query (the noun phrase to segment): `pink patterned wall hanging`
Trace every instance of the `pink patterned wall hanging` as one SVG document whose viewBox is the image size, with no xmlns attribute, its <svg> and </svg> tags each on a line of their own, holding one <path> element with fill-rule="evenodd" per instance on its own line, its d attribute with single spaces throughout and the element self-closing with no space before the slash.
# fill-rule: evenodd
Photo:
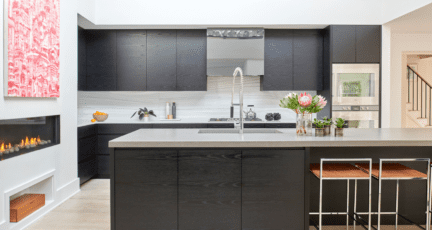
<svg viewBox="0 0 432 230">
<path fill-rule="evenodd" d="M 8 35 L 7 55 L 8 59 L 7 90 L 7 96 L 26 97 L 59 97 L 59 74 L 60 30 L 60 0 L 4 0 L 8 2 L 6 14 L 8 18 L 6 26 Z"/>
</svg>

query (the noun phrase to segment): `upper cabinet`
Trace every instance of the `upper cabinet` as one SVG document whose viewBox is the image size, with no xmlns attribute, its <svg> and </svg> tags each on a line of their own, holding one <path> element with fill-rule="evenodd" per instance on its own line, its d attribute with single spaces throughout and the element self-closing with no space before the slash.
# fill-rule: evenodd
<svg viewBox="0 0 432 230">
<path fill-rule="evenodd" d="M 175 91 L 177 83 L 176 76 L 176 30 L 148 30 L 147 33 L 148 37 L 147 44 L 147 91 Z"/>
<path fill-rule="evenodd" d="M 264 63 L 264 76 L 262 80 L 262 90 L 266 91 L 285 90 L 290 90 L 294 88 L 293 81 L 293 31 L 291 30 L 265 29 Z"/>
<path fill-rule="evenodd" d="M 116 65 L 116 32 L 109 30 L 87 30 L 86 33 L 86 91 L 115 91 L 117 88 Z"/>
<path fill-rule="evenodd" d="M 380 63 L 381 57 L 381 25 L 334 25 L 330 27 L 331 29 L 331 39 L 332 63 Z"/>
<path fill-rule="evenodd" d="M 117 59 L 116 63 L 117 67 L 117 91 L 145 91 L 147 82 L 147 73 L 146 69 L 147 65 L 147 34 L 145 30 L 138 30 L 134 31 L 126 30 L 117 31 Z"/>
<path fill-rule="evenodd" d="M 206 53 L 207 49 L 206 30 L 85 30 L 79 29 L 78 34 L 79 47 L 78 54 L 78 82 L 79 90 L 96 91 L 205 91 L 207 87 L 206 64 Z"/>
<path fill-rule="evenodd" d="M 264 76 L 262 79 L 262 90 L 267 91 L 296 90 L 320 90 L 322 86 L 323 52 L 323 37 L 320 30 L 296 30 L 270 29 L 265 31 L 265 41 Z"/>
<path fill-rule="evenodd" d="M 177 69 L 177 91 L 207 91 L 207 39 L 206 30 L 177 30 L 177 61 L 176 65 Z"/>
</svg>

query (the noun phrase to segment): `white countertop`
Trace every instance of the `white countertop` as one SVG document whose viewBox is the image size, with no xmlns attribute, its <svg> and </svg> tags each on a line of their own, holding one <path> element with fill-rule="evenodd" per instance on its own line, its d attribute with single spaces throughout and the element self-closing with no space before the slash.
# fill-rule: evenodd
<svg viewBox="0 0 432 230">
<path fill-rule="evenodd" d="M 238 147 L 247 148 L 257 148 L 278 147 L 282 148 L 297 147 L 340 147 L 371 146 L 432 146 L 432 129 L 398 129 L 344 129 L 344 137 L 333 137 L 335 136 L 319 137 L 312 136 L 304 137 L 297 137 L 295 133 L 295 129 L 277 129 L 283 133 L 269 134 L 271 133 L 251 134 L 199 134 L 197 129 L 141 129 L 110 141 L 108 147 L 123 148 L 222 148 Z"/>
<path fill-rule="evenodd" d="M 182 124 L 189 123 L 187 124 L 194 123 L 210 123 L 214 124 L 229 123 L 234 123 L 231 121 L 214 121 L 210 122 L 209 119 L 211 118 L 179 118 L 182 120 L 178 121 L 172 121 L 166 120 L 162 121 L 157 118 L 152 118 L 147 122 L 141 121 L 137 119 L 112 119 L 108 118 L 106 121 L 100 122 L 96 122 L 92 123 L 90 120 L 86 119 L 87 120 L 79 119 L 78 122 L 78 127 L 80 127 L 95 124 Z M 245 121 L 245 123 L 295 123 L 295 121 L 291 120 L 284 120 L 282 119 L 278 121 L 267 121 L 264 119 L 261 121 Z"/>
</svg>

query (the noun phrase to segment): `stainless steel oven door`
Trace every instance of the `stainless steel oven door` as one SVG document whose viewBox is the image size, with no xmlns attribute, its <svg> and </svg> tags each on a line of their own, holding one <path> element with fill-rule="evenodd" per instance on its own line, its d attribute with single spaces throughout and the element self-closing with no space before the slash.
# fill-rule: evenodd
<svg viewBox="0 0 432 230">
<path fill-rule="evenodd" d="M 380 73 L 380 69 L 379 64 L 333 64 L 332 85 L 332 105 L 379 105 Z"/>
<path fill-rule="evenodd" d="M 348 125 L 348 128 L 378 128 L 379 126 L 379 112 L 377 111 L 333 111 L 332 116 L 335 118 L 341 118 L 345 119 Z"/>
</svg>

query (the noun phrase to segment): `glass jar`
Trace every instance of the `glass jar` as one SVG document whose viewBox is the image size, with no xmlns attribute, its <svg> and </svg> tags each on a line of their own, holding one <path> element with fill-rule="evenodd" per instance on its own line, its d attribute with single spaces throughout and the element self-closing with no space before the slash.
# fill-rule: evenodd
<svg viewBox="0 0 432 230">
<path fill-rule="evenodd" d="M 312 114 L 296 114 L 296 132 L 297 136 L 312 136 Z"/>
</svg>

